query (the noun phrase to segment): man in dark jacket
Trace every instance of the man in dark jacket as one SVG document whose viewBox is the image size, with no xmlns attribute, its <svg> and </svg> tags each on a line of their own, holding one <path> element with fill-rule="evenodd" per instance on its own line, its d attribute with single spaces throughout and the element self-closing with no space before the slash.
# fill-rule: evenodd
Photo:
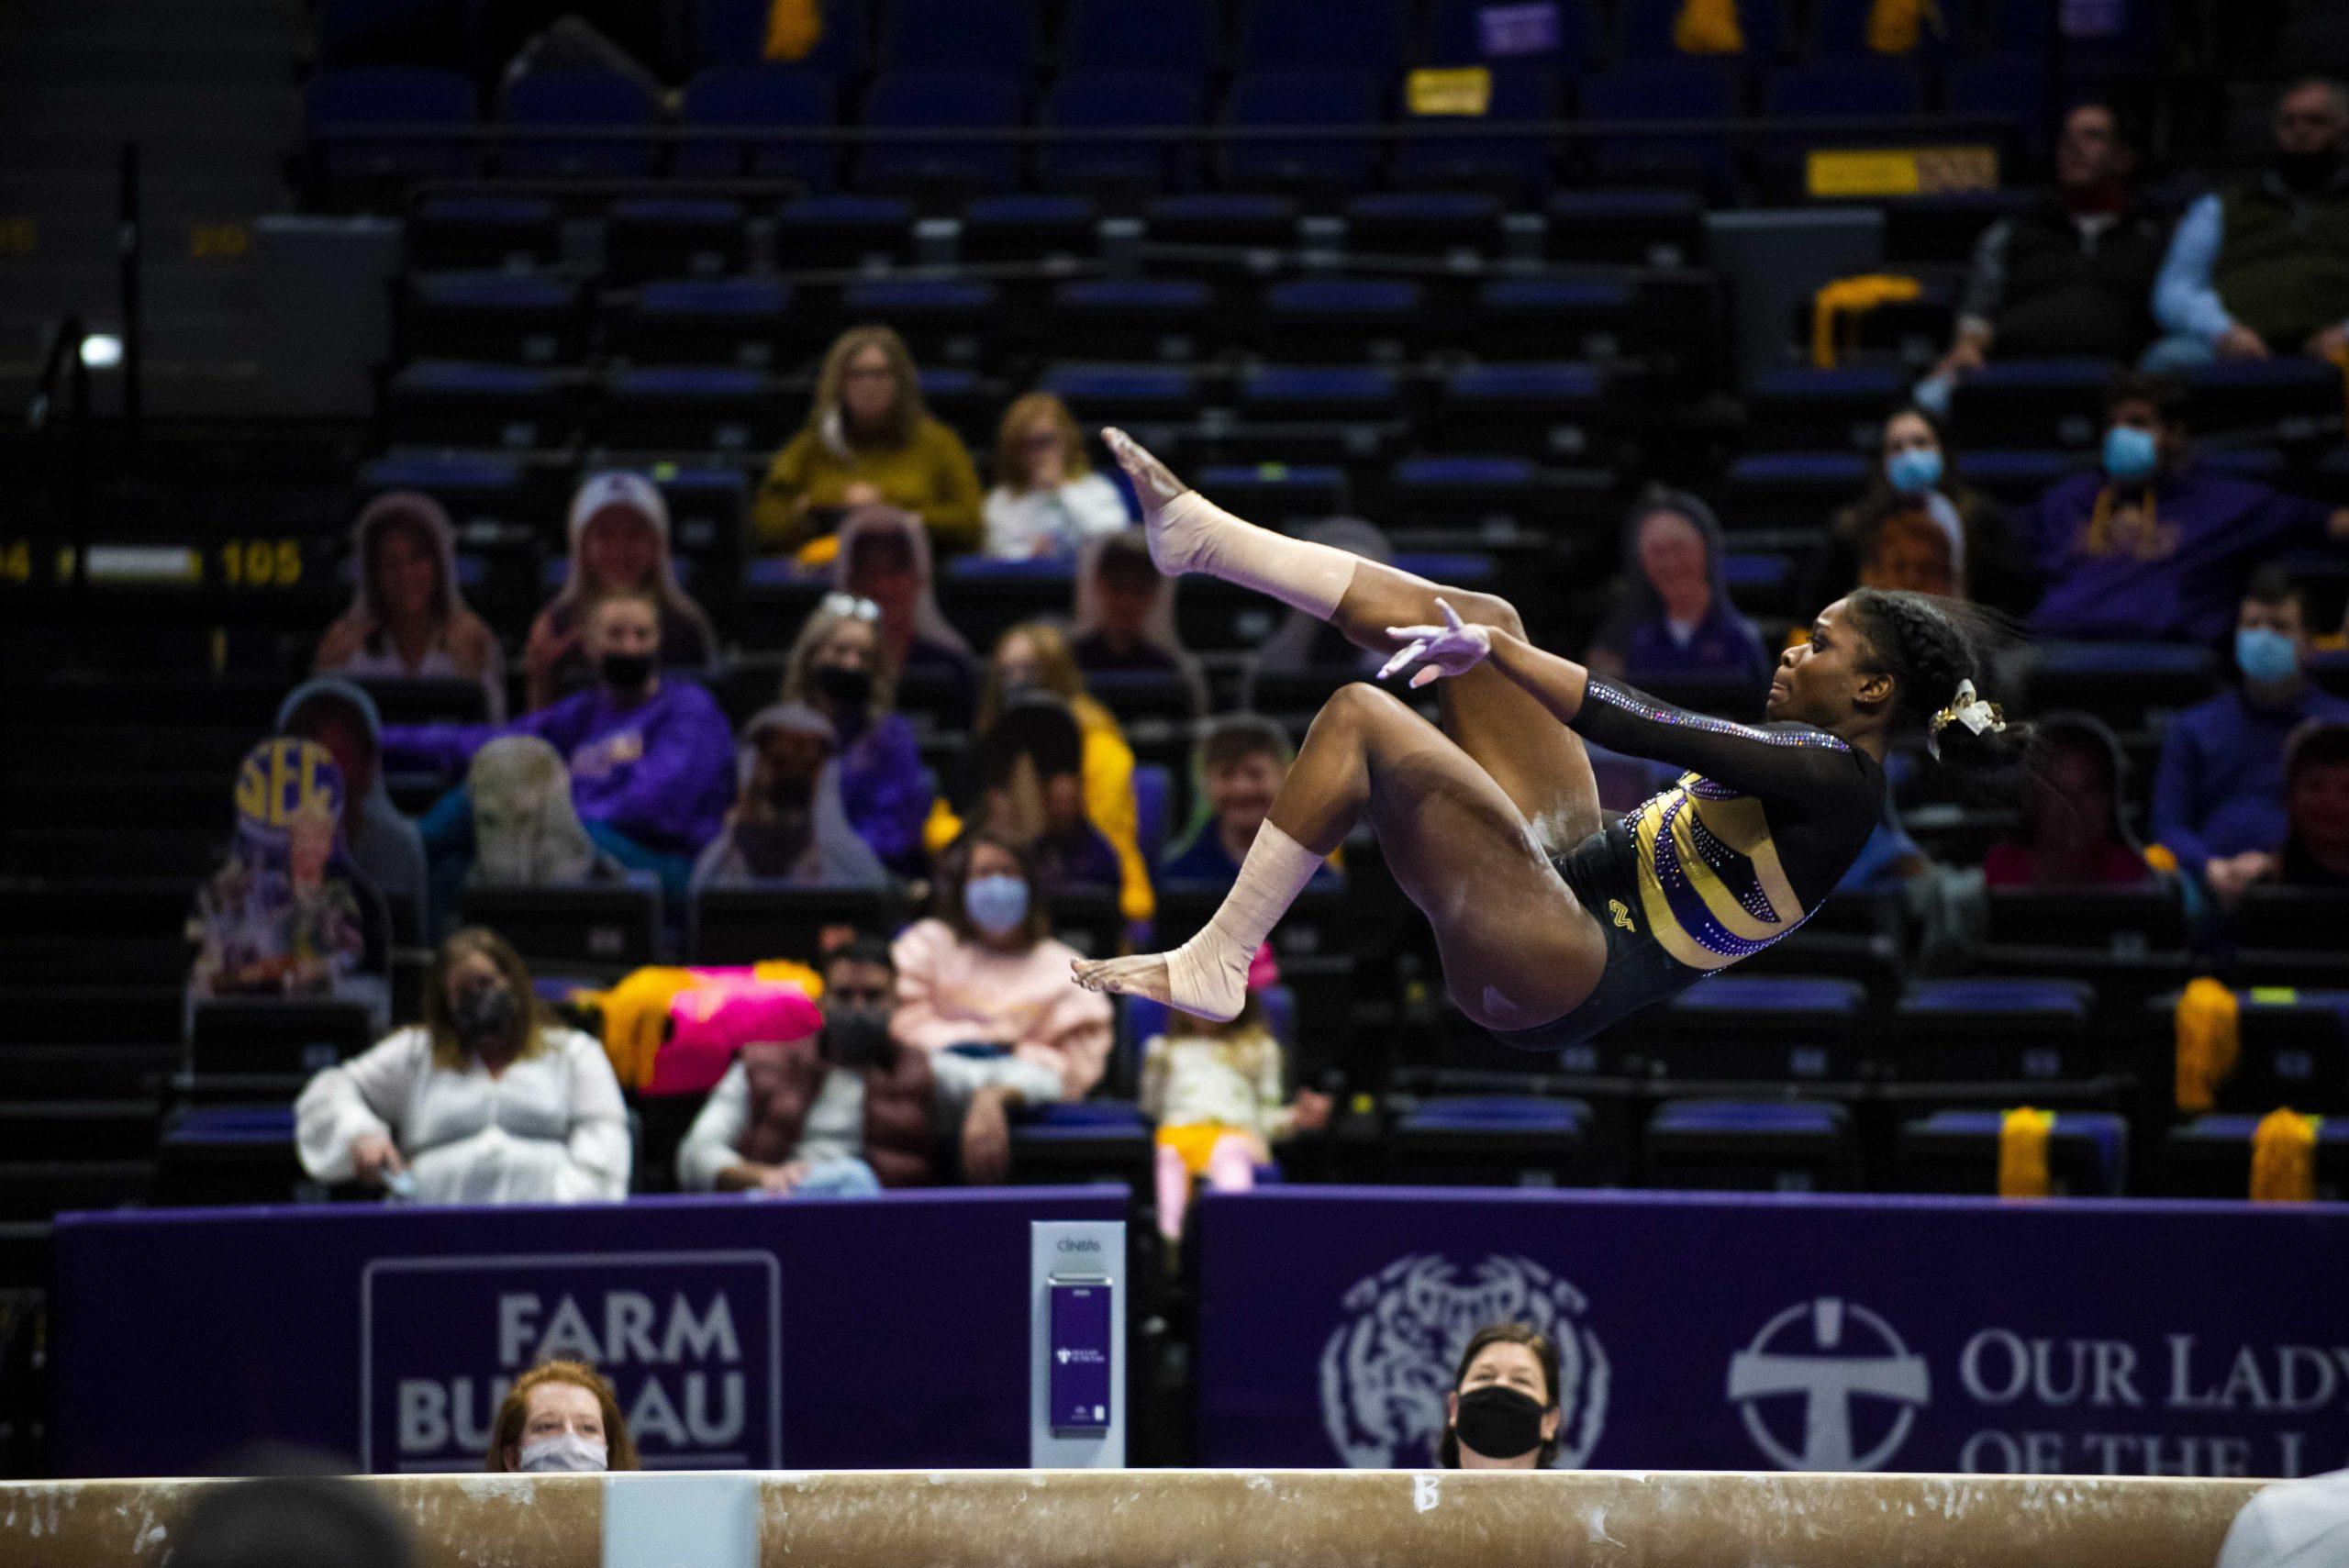
<svg viewBox="0 0 2349 1568">
<path fill-rule="evenodd" d="M 1008 1163 L 1008 1108 L 1062 1098 L 1059 1073 L 1014 1058 L 981 1059 L 903 1046 L 890 1035 L 896 976 L 888 946 L 876 939 L 859 938 L 834 951 L 824 962 L 823 1028 L 807 1040 L 748 1044 L 713 1091 L 678 1151 L 679 1184 L 687 1191 L 735 1191 L 766 1195 L 864 1195 L 886 1187 L 927 1185 L 939 1179 L 938 1156 L 947 1139 L 956 1141 L 963 1177 L 974 1182 L 1001 1181 Z"/>
<path fill-rule="evenodd" d="M 2150 299 L 2166 240 L 2166 225 L 2139 204 L 2132 183 L 2137 158 L 2109 106 L 2087 102 L 2066 114 L 2055 150 L 2056 186 L 2022 210 L 1990 226 L 1976 243 L 1953 346 L 1933 373 L 1943 382 L 1980 368 L 1988 358 L 2076 356 L 2132 361 L 2154 334 Z"/>
<path fill-rule="evenodd" d="M 2310 79 L 2288 88 L 2277 104 L 2274 158 L 2267 170 L 2193 204 L 2178 226 L 2157 281 L 2154 310 L 2165 335 L 2144 357 L 2147 370 L 2177 370 L 2215 358 L 2262 358 L 2296 353 L 2332 360 L 2349 349 L 2349 95 L 2338 83 Z"/>
</svg>

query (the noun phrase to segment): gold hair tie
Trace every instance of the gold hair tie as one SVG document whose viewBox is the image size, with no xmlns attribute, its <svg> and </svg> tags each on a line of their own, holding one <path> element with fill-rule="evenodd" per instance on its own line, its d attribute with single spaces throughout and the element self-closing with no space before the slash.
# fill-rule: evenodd
<svg viewBox="0 0 2349 1568">
<path fill-rule="evenodd" d="M 1933 716 L 1929 726 L 1928 751 L 1936 761 L 1939 757 L 1938 737 L 1950 723 L 1962 723 L 1971 733 L 2003 732 L 2007 727 L 2001 706 L 1980 699 L 1972 682 L 1968 680 L 1962 681 L 1950 704 Z"/>
</svg>

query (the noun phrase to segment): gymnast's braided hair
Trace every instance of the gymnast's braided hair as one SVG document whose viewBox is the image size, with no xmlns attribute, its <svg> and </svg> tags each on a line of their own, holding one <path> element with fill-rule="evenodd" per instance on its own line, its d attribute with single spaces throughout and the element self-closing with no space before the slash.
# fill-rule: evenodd
<svg viewBox="0 0 2349 1568">
<path fill-rule="evenodd" d="M 1936 762 L 2002 794 L 2014 787 L 2033 738 L 2029 725 L 2007 720 L 2001 708 L 1978 689 L 1988 680 L 1990 656 L 2015 635 L 2004 618 L 1965 601 L 1915 593 L 1862 588 L 1850 595 L 1845 604 L 1869 650 L 1869 668 L 1891 675 L 1895 684 L 1893 727 L 1897 733 L 1922 733 Z"/>
</svg>

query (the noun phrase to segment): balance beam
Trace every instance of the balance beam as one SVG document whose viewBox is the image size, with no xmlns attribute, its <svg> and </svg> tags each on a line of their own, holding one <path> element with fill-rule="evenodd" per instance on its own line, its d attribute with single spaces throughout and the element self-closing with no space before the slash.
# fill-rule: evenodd
<svg viewBox="0 0 2349 1568">
<path fill-rule="evenodd" d="M 452 1475 L 367 1478 L 415 1528 L 421 1563 L 435 1568 L 632 1568 L 662 1559 L 689 1568 L 796 1564 L 820 1568 L 1204 1568 L 1210 1564 L 1374 1568 L 1927 1568 L 2035 1563 L 2054 1568 L 2212 1568 L 2230 1521 L 2259 1482 L 2087 1477 L 1599 1472 L 1529 1474 L 1454 1472 L 963 1471 L 529 1476 Z M 0 1565 L 96 1568 L 155 1561 L 205 1481 L 0 1483 Z"/>
</svg>

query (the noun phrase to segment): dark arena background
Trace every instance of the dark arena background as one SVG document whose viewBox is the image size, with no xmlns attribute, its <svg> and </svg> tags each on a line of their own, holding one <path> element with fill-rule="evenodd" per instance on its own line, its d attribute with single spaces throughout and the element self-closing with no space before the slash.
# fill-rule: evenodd
<svg viewBox="0 0 2349 1568">
<path fill-rule="evenodd" d="M 2349 1565 L 2349 6 L 2289 0 L 28 0 L 0 12 L 0 1564 L 863 1564 Z M 1245 998 L 1229 1022 L 1170 1008 L 1167 992 Z"/>
</svg>

